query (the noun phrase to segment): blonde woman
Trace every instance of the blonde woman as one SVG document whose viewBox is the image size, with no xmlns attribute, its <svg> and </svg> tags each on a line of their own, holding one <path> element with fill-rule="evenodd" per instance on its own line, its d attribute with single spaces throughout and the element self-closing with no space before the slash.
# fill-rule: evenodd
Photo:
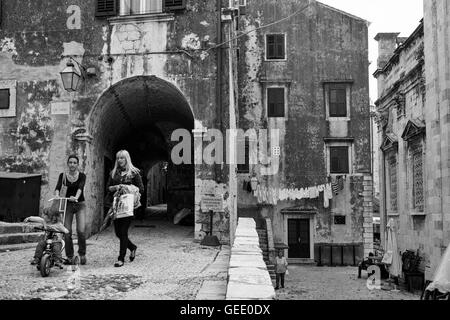
<svg viewBox="0 0 450 320">
<path fill-rule="evenodd" d="M 122 150 L 117 153 L 116 158 L 115 165 L 109 177 L 109 180 L 107 184 L 108 192 L 107 197 L 105 200 L 105 206 L 110 208 L 112 206 L 114 193 L 115 193 L 120 189 L 122 185 L 132 185 L 136 186 L 141 194 L 143 193 L 144 189 L 139 169 L 133 166 L 130 155 L 127 150 Z M 120 241 L 120 251 L 118 259 L 114 266 L 117 267 L 122 267 L 124 264 L 127 248 L 131 251 L 130 258 L 131 263 L 135 259 L 137 246 L 130 241 L 128 237 L 128 230 L 132 221 L 133 217 L 125 217 L 127 218 L 115 219 L 114 222 L 115 233 Z"/>
</svg>

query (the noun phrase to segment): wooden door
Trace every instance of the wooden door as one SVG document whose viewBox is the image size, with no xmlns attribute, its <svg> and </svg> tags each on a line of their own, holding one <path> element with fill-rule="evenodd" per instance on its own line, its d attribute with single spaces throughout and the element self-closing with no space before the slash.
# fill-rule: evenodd
<svg viewBox="0 0 450 320">
<path fill-rule="evenodd" d="M 288 243 L 289 247 L 288 256 L 290 258 L 294 258 L 311 259 L 310 248 L 310 219 L 288 219 Z"/>
</svg>

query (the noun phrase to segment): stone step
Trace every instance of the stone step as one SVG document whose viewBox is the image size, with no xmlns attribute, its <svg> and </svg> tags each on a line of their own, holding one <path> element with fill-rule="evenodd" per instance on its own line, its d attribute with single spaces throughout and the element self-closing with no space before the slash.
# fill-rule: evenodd
<svg viewBox="0 0 450 320">
<path fill-rule="evenodd" d="M 21 233 L 1 234 L 0 237 L 0 245 L 8 245 L 24 243 L 35 243 L 39 241 L 44 234 L 43 232 L 33 232 L 31 233 Z"/>
<path fill-rule="evenodd" d="M 34 233 L 34 227 L 39 226 L 41 226 L 39 224 L 23 223 L 12 223 L 0 222 L 0 235 L 7 234 L 28 233 Z"/>
</svg>

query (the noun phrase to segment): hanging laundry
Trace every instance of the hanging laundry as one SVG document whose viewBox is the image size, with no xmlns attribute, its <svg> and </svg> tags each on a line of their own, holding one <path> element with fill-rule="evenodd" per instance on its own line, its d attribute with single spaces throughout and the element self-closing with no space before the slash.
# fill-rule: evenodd
<svg viewBox="0 0 450 320">
<path fill-rule="evenodd" d="M 324 208 L 328 208 L 329 206 L 329 202 L 333 197 L 333 193 L 331 184 L 330 183 L 326 185 L 325 184 L 324 193 Z"/>
</svg>

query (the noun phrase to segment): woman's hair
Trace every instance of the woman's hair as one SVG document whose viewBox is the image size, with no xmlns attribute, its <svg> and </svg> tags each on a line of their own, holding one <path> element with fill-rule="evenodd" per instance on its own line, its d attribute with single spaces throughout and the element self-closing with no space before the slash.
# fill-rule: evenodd
<svg viewBox="0 0 450 320">
<path fill-rule="evenodd" d="M 118 161 L 118 157 L 121 156 L 125 158 L 126 160 L 125 171 L 127 176 L 130 177 L 134 174 L 140 174 L 140 170 L 134 166 L 133 166 L 129 152 L 125 150 L 122 150 L 116 153 L 116 159 L 114 167 L 111 173 L 111 176 L 114 177 L 119 167 Z"/>
<path fill-rule="evenodd" d="M 69 155 L 67 162 L 69 162 L 71 158 L 72 159 L 76 159 L 78 164 L 79 164 L 79 160 L 78 156 L 74 155 Z"/>
</svg>

